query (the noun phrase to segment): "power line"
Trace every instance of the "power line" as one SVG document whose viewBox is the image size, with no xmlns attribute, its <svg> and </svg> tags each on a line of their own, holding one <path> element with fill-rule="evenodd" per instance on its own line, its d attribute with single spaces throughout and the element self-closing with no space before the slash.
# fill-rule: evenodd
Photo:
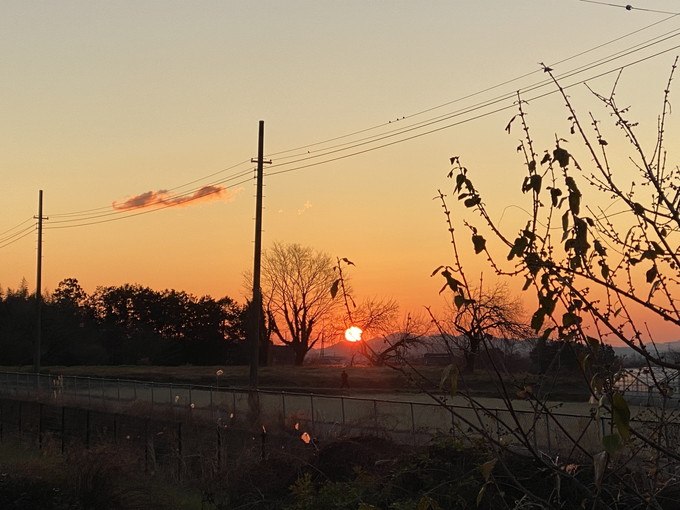
<svg viewBox="0 0 680 510">
<path fill-rule="evenodd" d="M 99 218 L 118 216 L 126 217 L 132 215 L 131 211 L 139 211 L 139 209 L 149 209 L 144 212 L 151 212 L 169 207 L 178 206 L 221 192 L 223 189 L 218 189 L 195 196 L 198 191 L 205 187 L 190 190 L 183 193 L 176 194 L 163 197 L 138 207 L 127 209 L 111 211 L 110 206 L 91 210 L 91 213 L 73 213 L 69 215 L 52 215 L 61 217 L 68 216 L 78 216 L 66 219 L 54 220 L 45 228 L 66 228 L 62 227 L 54 226 L 60 224 L 81 223 Z M 213 182 L 210 186 L 217 186 L 245 176 L 250 173 L 250 169 L 227 177 L 219 181 Z M 231 185 L 236 187 L 243 182 L 239 182 Z M 108 211 L 106 212 L 97 212 L 99 211 Z M 115 219 L 123 219 L 121 218 L 112 218 Z"/>
<path fill-rule="evenodd" d="M 672 12 L 653 9 L 635 7 L 629 3 L 624 5 L 598 1 L 594 0 L 579 0 L 582 2 L 602 5 L 612 7 L 618 8 L 622 8 L 628 11 L 642 11 L 663 14 L 671 14 L 676 15 L 680 14 L 680 13 L 676 12 Z"/>
<path fill-rule="evenodd" d="M 0 239 L 0 249 L 4 248 L 13 244 L 33 233 L 35 229 L 35 225 L 32 225 L 12 235 L 2 239 Z"/>
<path fill-rule="evenodd" d="M 231 166 L 181 185 L 167 190 L 167 194 L 205 180 L 243 165 L 251 161 L 246 160 Z M 63 213 L 52 214 L 52 218 L 60 218 L 72 216 L 87 216 L 102 211 L 110 211 L 112 206 L 104 206 L 86 210 Z M 227 176 L 221 181 L 211 183 L 212 185 L 225 183 L 232 179 L 237 179 L 243 176 L 245 172 L 241 171 Z M 180 194 L 169 194 L 164 200 L 170 200 L 194 193 L 202 188 L 195 188 Z M 148 204 L 148 206 L 155 205 L 164 202 L 160 200 Z M 125 211 L 115 211 L 119 213 Z"/>
<path fill-rule="evenodd" d="M 315 154 L 296 160 L 274 166 L 282 167 L 290 164 L 304 163 L 295 167 L 267 172 L 268 176 L 283 174 L 344 159 L 405 142 L 510 109 L 515 106 L 514 101 L 517 92 L 512 92 L 452 113 L 439 116 L 404 128 L 383 133 L 337 146 L 320 154 Z M 142 211 L 138 209 L 122 211 L 112 211 L 101 214 L 95 214 L 78 218 L 54 221 L 45 228 L 52 229 L 71 228 L 90 225 L 100 224 L 150 213 L 184 204 L 203 197 L 190 198 L 197 188 L 184 193 L 173 195 L 146 205 Z M 635 46 L 558 75 L 558 79 L 568 79 L 584 72 L 589 71 L 623 57 L 678 36 L 679 29 L 656 37 L 665 39 L 653 42 L 646 41 Z M 563 86 L 566 89 L 646 61 L 679 48 L 680 44 L 615 68 Z M 418 133 L 408 134 L 463 115 L 473 113 L 507 101 L 512 98 L 514 102 L 461 120 Z M 533 92 L 550 84 L 552 80 L 543 80 L 519 90 L 524 93 Z M 216 185 L 225 183 L 250 173 L 249 170 L 234 174 L 211 184 Z M 306 162 L 322 157 L 344 152 L 351 149 L 361 149 L 349 153 L 314 162 Z M 545 97 L 556 92 L 555 90 L 536 95 L 526 100 L 532 101 Z M 404 134 L 408 136 L 366 148 L 362 148 Z M 249 177 L 231 185 L 237 186 L 253 179 Z M 167 203 L 179 198 L 185 199 L 180 203 Z M 210 175 L 223 173 L 220 171 Z M 244 164 L 240 163 L 229 168 Z M 109 208 L 101 208 L 94 211 Z"/>
<path fill-rule="evenodd" d="M 429 127 L 442 122 L 487 108 L 516 98 L 517 91 L 515 91 L 458 111 L 400 129 L 335 146 L 329 147 L 325 152 L 313 153 L 299 159 L 273 165 L 270 169 L 301 163 L 358 148 Z M 359 150 L 353 153 L 315 163 L 304 164 L 287 170 L 269 171 L 266 175 L 275 175 L 341 159 L 375 150 L 423 136 L 492 114 L 511 108 L 514 104 L 508 105 L 474 117 L 440 127 L 371 148 Z M 609 56 L 604 59 L 558 75 L 558 79 L 564 80 L 594 69 L 615 60 L 632 54 L 638 51 L 680 35 L 680 28 L 676 33 L 660 41 L 648 44 L 644 47 L 628 50 L 623 54 Z M 570 85 L 570 87 L 640 63 L 677 49 L 678 45 L 628 63 L 597 75 L 586 78 Z M 552 83 L 549 79 L 523 88 L 518 91 L 524 94 L 535 91 Z M 538 95 L 530 99 L 534 100 L 546 96 L 550 93 Z"/>
<path fill-rule="evenodd" d="M 467 95 L 433 106 L 405 116 L 401 119 L 407 119 L 421 115 L 471 98 L 520 80 L 535 74 L 543 72 L 539 69 L 529 72 Z M 645 26 L 641 28 L 625 34 L 561 60 L 548 64 L 554 67 L 607 46 L 624 39 L 649 29 L 672 19 L 679 14 L 674 14 L 668 17 Z M 310 148 L 368 132 L 377 129 L 383 128 L 389 126 L 393 122 L 387 122 L 322 141 L 268 154 L 269 158 L 275 156 L 279 160 L 297 156 L 281 156 L 284 154 Z"/>
<path fill-rule="evenodd" d="M 29 222 L 33 222 L 34 219 L 35 218 L 31 217 L 11 228 L 3 232 L 0 232 L 0 243 L 2 240 L 2 236 L 17 229 L 23 225 Z"/>
<path fill-rule="evenodd" d="M 366 137 L 327 147 L 313 152 L 309 151 L 303 154 L 297 154 L 289 157 L 299 157 L 295 160 L 276 164 L 271 168 L 299 163 L 315 158 L 321 158 L 329 155 L 383 140 L 388 138 L 397 136 L 433 125 L 477 110 L 481 108 L 488 107 L 508 99 L 516 97 L 516 90 L 473 105 L 399 128 Z M 664 42 L 680 35 L 680 29 L 676 29 L 669 32 L 619 51 L 558 75 L 558 79 L 564 79 L 589 70 L 648 48 L 654 45 Z M 552 80 L 546 79 L 519 89 L 521 93 L 530 92 L 539 88 L 552 84 Z"/>
<path fill-rule="evenodd" d="M 275 172 L 271 172 L 266 175 L 271 176 L 286 173 L 343 159 L 369 152 L 424 136 L 456 126 L 516 107 L 515 104 L 510 104 L 491 111 L 480 114 L 476 116 L 430 130 L 426 132 L 415 134 L 408 137 L 380 145 L 315 163 L 311 163 L 288 169 Z M 625 65 L 625 66 L 615 68 L 576 82 L 571 84 L 563 85 L 562 88 L 567 89 L 585 83 L 589 80 L 596 79 L 632 66 L 655 57 L 676 49 L 680 48 L 680 44 L 674 47 Z M 556 90 L 552 90 L 527 99 L 528 102 L 537 100 L 557 92 Z"/>
<path fill-rule="evenodd" d="M 514 104 L 498 107 L 485 113 L 480 113 L 465 119 L 419 133 L 409 134 L 464 115 L 473 114 L 515 98 L 518 91 L 513 91 L 479 103 L 399 128 L 381 132 L 371 136 L 353 140 L 304 154 L 295 154 L 288 156 L 282 156 L 278 159 L 299 158 L 272 166 L 271 168 L 300 164 L 292 168 L 268 172 L 268 175 L 276 175 L 335 161 L 404 142 L 490 115 L 511 108 Z M 177 205 L 169 202 L 180 199 L 184 203 L 190 202 L 190 196 L 201 188 L 196 188 L 183 193 L 171 194 L 143 206 L 147 210 L 139 211 L 140 209 L 111 211 L 109 206 L 71 213 L 53 214 L 52 218 L 66 218 L 59 220 L 54 220 L 48 228 L 66 228 L 103 223 L 160 210 Z M 668 40 L 679 35 L 676 29 L 633 46 L 558 75 L 558 79 L 567 79 Z M 420 111 L 405 118 L 412 118 L 484 93 L 540 72 L 536 70 L 468 95 Z M 554 66 L 568 61 L 648 29 L 675 17 L 678 13 L 669 13 L 671 16 L 557 62 Z M 386 123 L 323 141 L 271 154 L 280 155 L 308 148 L 322 145 L 393 125 Z M 174 191 L 205 180 L 247 163 L 246 160 L 229 167 L 169 190 Z M 519 89 L 523 93 L 529 93 L 550 84 L 552 80 L 543 80 Z M 676 46 L 616 68 L 621 69 L 678 48 Z M 249 170 L 232 174 L 212 185 L 222 184 L 244 176 Z M 331 158 L 311 163 L 311 160 L 330 156 Z M 354 149 L 360 149 L 348 154 L 336 155 Z M 534 100 L 549 94 L 541 94 L 530 99 Z M 386 143 L 380 143 L 395 137 L 402 137 Z M 582 83 L 595 77 L 590 77 L 577 83 Z M 238 185 L 248 181 L 244 180 L 233 185 Z M 610 70 L 597 76 L 614 72 Z M 362 148 L 373 144 L 379 144 L 372 147 Z"/>
<path fill-rule="evenodd" d="M 88 218 L 83 218 L 79 220 L 67 220 L 71 224 L 61 225 L 54 225 L 54 223 L 67 223 L 67 221 L 57 222 L 53 222 L 44 228 L 49 229 L 60 229 L 80 227 L 84 226 L 107 223 L 146 214 L 173 207 L 177 207 L 185 204 L 189 202 L 203 198 L 218 191 L 215 191 L 199 197 L 189 198 L 181 203 L 167 203 L 159 207 L 140 211 L 137 209 L 126 211 L 116 211 L 120 215 L 116 217 L 93 221 L 88 220 L 94 220 L 99 217 L 109 216 L 116 213 L 105 214 Z M 234 187 L 252 180 L 252 178 L 248 178 L 234 184 Z"/>
</svg>

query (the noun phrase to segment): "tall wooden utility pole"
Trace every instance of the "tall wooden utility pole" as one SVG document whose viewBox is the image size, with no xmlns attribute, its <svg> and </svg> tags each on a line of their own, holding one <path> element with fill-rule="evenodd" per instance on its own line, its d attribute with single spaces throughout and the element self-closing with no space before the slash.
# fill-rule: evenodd
<svg viewBox="0 0 680 510">
<path fill-rule="evenodd" d="M 250 371 L 249 383 L 252 388 L 256 388 L 258 383 L 259 346 L 260 342 L 260 325 L 262 318 L 262 298 L 260 281 L 261 265 L 261 250 L 263 186 L 263 163 L 271 164 L 271 161 L 264 161 L 264 121 L 259 121 L 258 154 L 257 159 L 251 159 L 252 163 L 257 163 L 256 206 L 254 259 L 253 278 L 253 294 L 251 304 L 248 340 L 251 348 Z"/>
<path fill-rule="evenodd" d="M 43 218 L 43 190 L 39 190 L 39 195 L 38 216 L 34 218 L 38 219 L 38 234 L 37 257 L 36 297 L 36 334 L 34 342 L 34 353 L 33 357 L 34 365 L 34 373 L 40 372 L 41 366 L 41 351 L 42 329 L 42 297 L 41 290 L 42 282 L 42 234 L 43 220 L 48 218 Z"/>
</svg>

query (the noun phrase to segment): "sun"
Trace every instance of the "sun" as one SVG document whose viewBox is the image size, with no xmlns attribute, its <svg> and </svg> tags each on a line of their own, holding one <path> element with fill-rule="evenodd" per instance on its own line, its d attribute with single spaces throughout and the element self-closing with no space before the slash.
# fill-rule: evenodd
<svg viewBox="0 0 680 510">
<path fill-rule="evenodd" d="M 354 326 L 352 326 L 345 331 L 345 339 L 351 342 L 356 342 L 361 341 L 362 330 L 358 327 Z"/>
</svg>

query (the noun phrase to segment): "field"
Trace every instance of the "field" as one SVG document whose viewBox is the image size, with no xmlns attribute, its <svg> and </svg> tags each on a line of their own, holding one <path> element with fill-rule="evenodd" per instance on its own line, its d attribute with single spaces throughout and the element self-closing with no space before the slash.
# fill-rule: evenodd
<svg viewBox="0 0 680 510">
<path fill-rule="evenodd" d="M 357 366 L 346 367 L 327 365 L 305 365 L 301 367 L 287 366 L 260 367 L 258 371 L 258 388 L 263 389 L 283 390 L 309 393 L 362 395 L 381 394 L 401 394 L 420 393 L 424 389 L 438 391 L 444 367 L 422 366 L 416 367 L 418 374 L 409 369 L 402 371 L 387 367 Z M 249 387 L 249 366 L 190 366 L 186 365 L 174 367 L 146 366 L 58 366 L 44 367 L 42 372 L 56 375 L 149 381 L 166 383 L 239 388 Z M 549 383 L 543 383 L 542 389 L 552 401 L 586 402 L 589 396 L 586 384 L 580 376 L 564 374 Z M 473 374 L 461 376 L 458 382 L 458 389 L 475 396 L 494 397 L 499 396 L 499 381 L 496 374 L 484 371 L 478 371 Z M 518 373 L 504 376 L 503 381 L 512 395 L 526 386 L 532 386 L 536 392 L 539 388 L 539 377 L 531 374 Z M 0 366 L 0 372 L 31 372 L 33 367 L 18 367 Z M 349 390 L 341 388 L 341 374 L 344 369 L 349 377 Z M 217 377 L 218 369 L 223 372 Z"/>
</svg>

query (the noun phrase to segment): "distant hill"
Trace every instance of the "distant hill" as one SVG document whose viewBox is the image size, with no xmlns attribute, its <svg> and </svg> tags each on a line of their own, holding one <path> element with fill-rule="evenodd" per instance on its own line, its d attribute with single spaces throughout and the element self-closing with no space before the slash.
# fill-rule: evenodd
<svg viewBox="0 0 680 510">
<path fill-rule="evenodd" d="M 661 356 L 663 356 L 667 353 L 680 353 L 680 340 L 656 344 L 656 348 Z M 633 359 L 641 356 L 637 352 L 630 347 L 626 346 L 621 347 L 613 347 L 615 354 L 620 357 L 624 357 L 624 359 Z M 654 347 L 650 345 L 646 346 L 650 352 L 653 352 Z"/>
<path fill-rule="evenodd" d="M 341 341 L 322 349 L 312 349 L 307 357 L 309 361 L 318 360 L 325 357 L 328 361 L 340 363 L 348 361 L 356 354 L 355 361 L 361 362 L 363 358 L 360 344 L 346 341 Z M 420 344 L 411 346 L 408 352 L 408 358 L 421 358 L 426 353 L 441 353 L 446 352 L 441 336 L 435 335 L 423 338 Z M 491 339 L 492 343 L 496 342 L 502 350 L 510 350 L 520 356 L 528 356 L 535 342 L 531 340 L 522 341 L 513 340 Z M 374 352 L 381 352 L 389 345 L 383 337 L 377 337 L 364 341 Z M 680 340 L 656 345 L 660 355 L 671 352 L 680 353 Z M 624 346 L 622 347 L 613 347 L 615 354 L 627 360 L 633 360 L 639 356 L 632 348 Z"/>
<path fill-rule="evenodd" d="M 325 358 L 330 361 L 339 363 L 344 360 L 348 361 L 356 353 L 355 361 L 362 362 L 361 344 L 345 341 L 341 341 L 322 349 L 312 349 L 308 355 L 308 360 L 313 361 Z M 423 357 L 425 353 L 442 353 L 447 352 L 441 336 L 437 335 L 425 337 L 417 344 L 410 346 L 407 356 L 412 359 Z M 491 343 L 499 343 L 498 347 L 505 351 L 511 350 L 521 356 L 528 356 L 533 346 L 533 342 L 514 340 L 492 339 Z M 370 349 L 376 352 L 381 352 L 389 347 L 390 336 L 387 341 L 382 337 L 376 337 L 369 340 L 364 341 Z"/>
</svg>

